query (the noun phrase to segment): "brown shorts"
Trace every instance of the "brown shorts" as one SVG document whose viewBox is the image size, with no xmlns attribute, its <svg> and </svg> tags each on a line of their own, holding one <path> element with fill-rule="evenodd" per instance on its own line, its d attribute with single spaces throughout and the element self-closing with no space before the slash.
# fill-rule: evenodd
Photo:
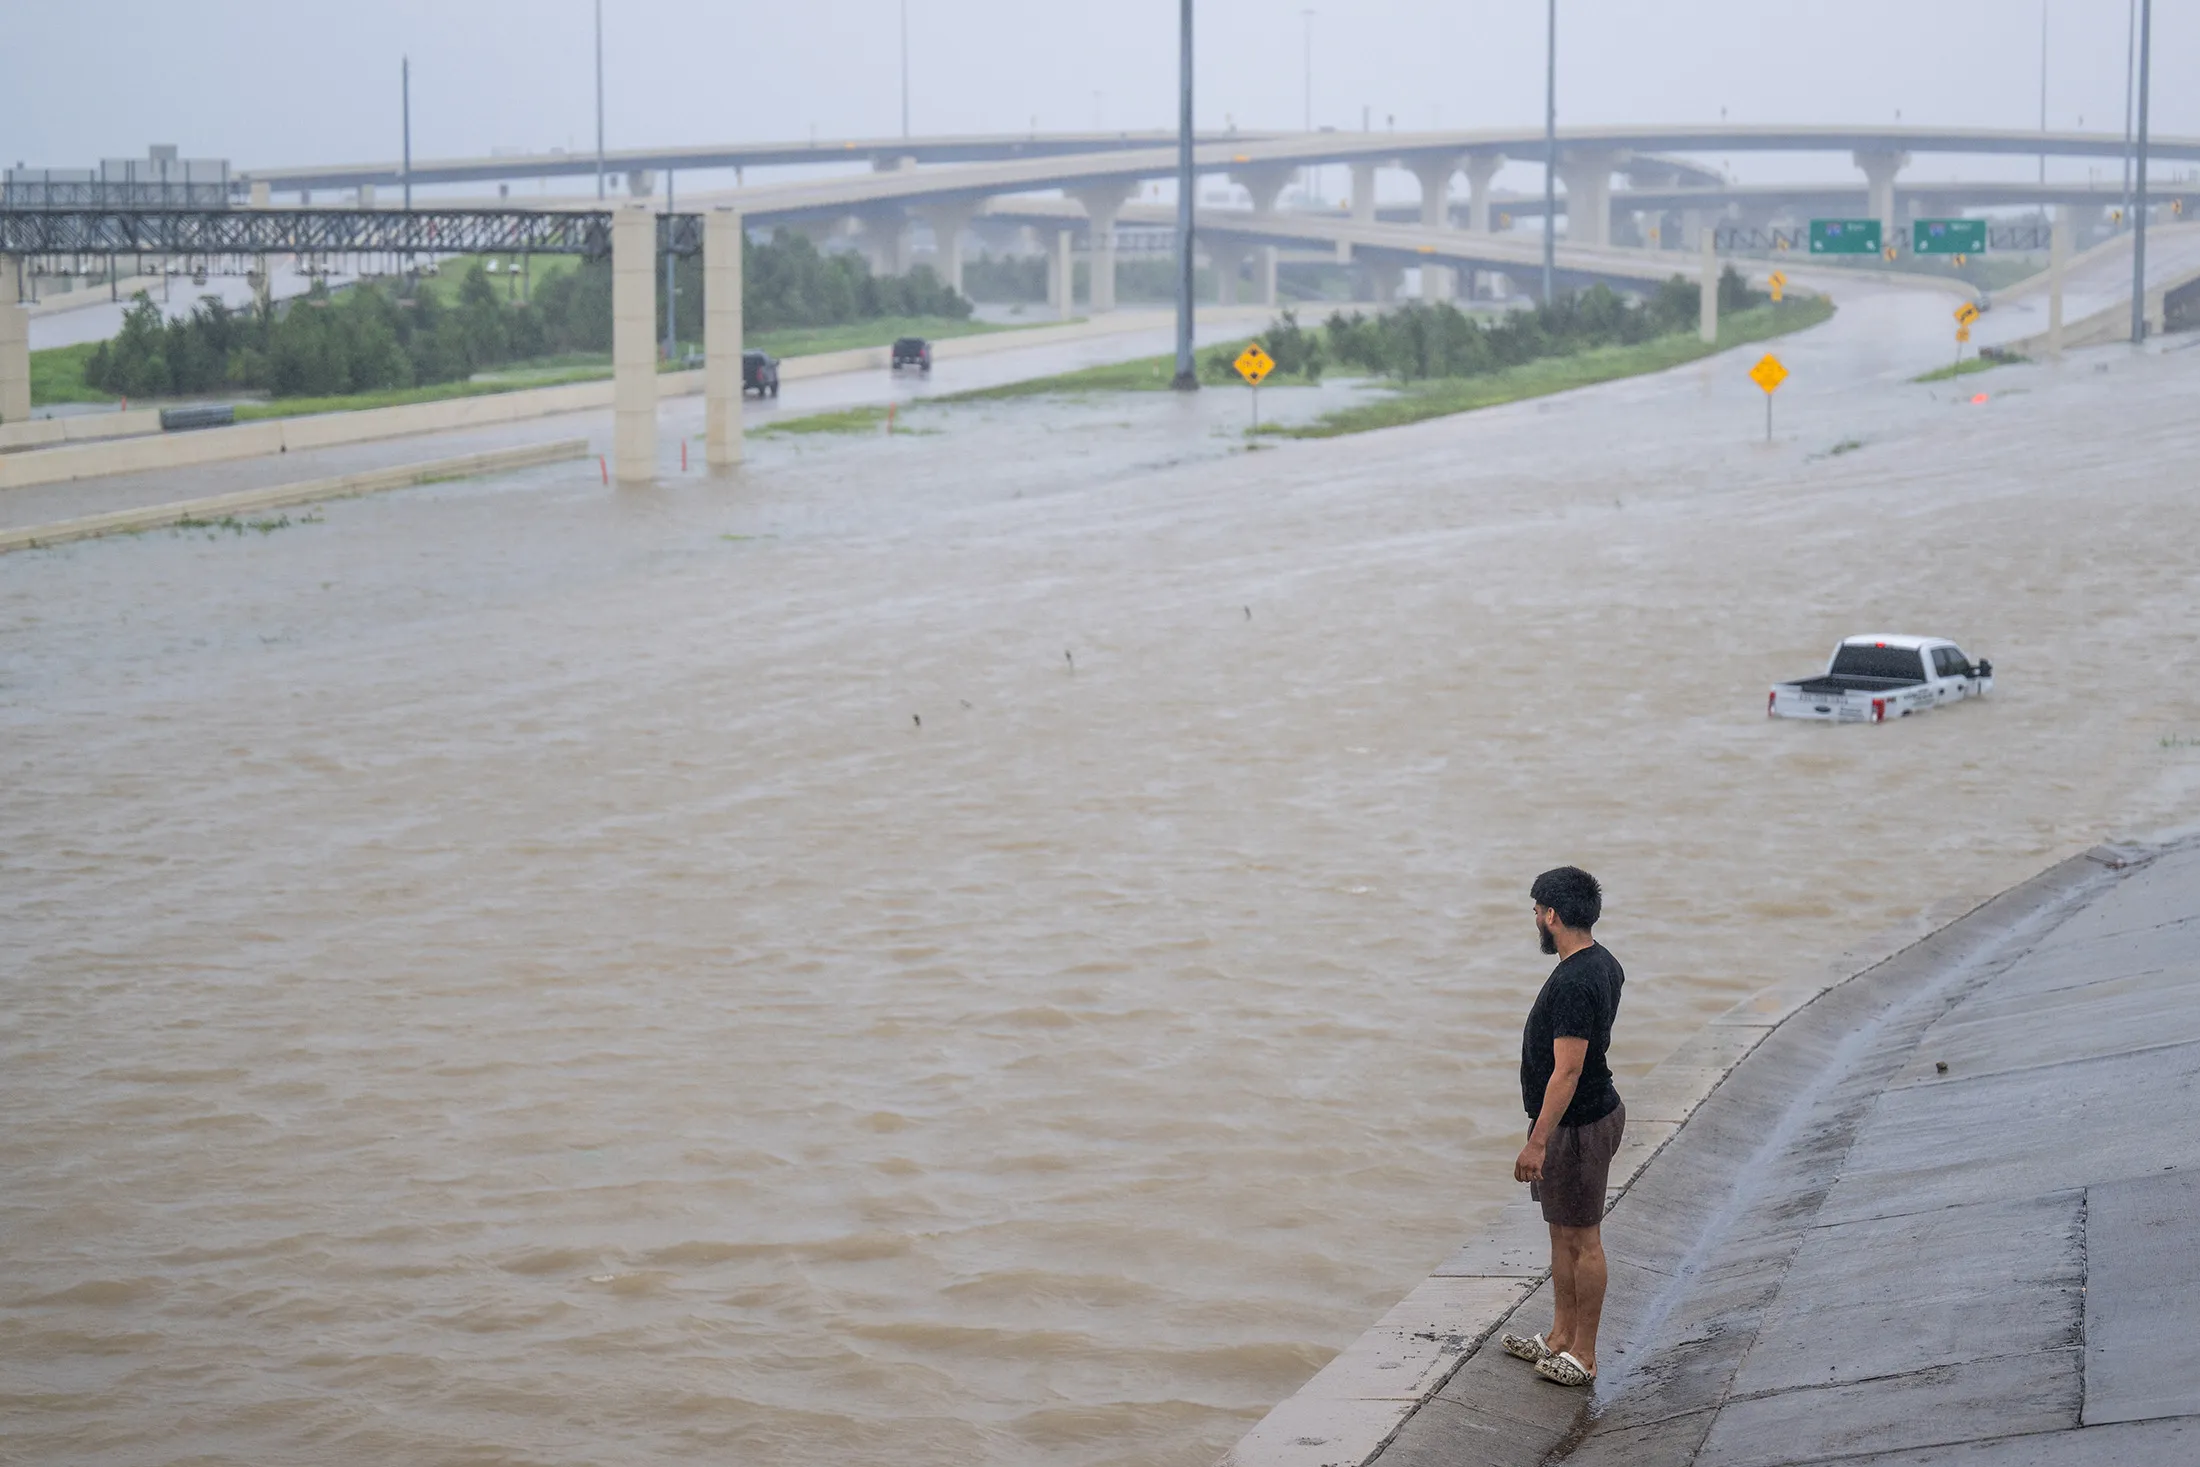
<svg viewBox="0 0 2200 1467">
<path fill-rule="evenodd" d="M 1596 1227 L 1603 1217 L 1610 1164 L 1621 1142 L 1625 1124 L 1625 1108 L 1622 1102 L 1603 1118 L 1578 1127 L 1557 1126 L 1548 1145 L 1541 1181 L 1530 1185 L 1531 1199 L 1540 1201 L 1545 1222 L 1566 1227 Z"/>
</svg>

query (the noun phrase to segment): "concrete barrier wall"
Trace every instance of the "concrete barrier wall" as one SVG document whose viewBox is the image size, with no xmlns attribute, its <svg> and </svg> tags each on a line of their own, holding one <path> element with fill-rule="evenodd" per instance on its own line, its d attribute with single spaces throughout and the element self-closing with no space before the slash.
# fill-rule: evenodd
<svg viewBox="0 0 2200 1467">
<path fill-rule="evenodd" d="M 47 547 L 104 535 L 136 532 L 337 498 L 506 471 L 583 457 L 589 449 L 587 439 L 575 438 L 434 460 L 422 463 L 106 513 L 42 525 L 0 531 L 0 552 Z"/>
<path fill-rule="evenodd" d="M 106 283 L 101 281 L 86 289 L 45 296 L 35 303 L 25 303 L 24 308 L 32 318 L 54 315 L 102 304 L 116 303 Z M 119 303 L 127 304 L 135 293 L 142 291 L 150 293 L 162 287 L 162 277 L 155 275 L 142 275 L 125 278 L 119 282 Z"/>
<path fill-rule="evenodd" d="M 0 453 L 161 432 L 158 409 L 138 409 L 118 412 L 94 413 L 39 419 L 13 424 L 0 424 Z"/>
</svg>

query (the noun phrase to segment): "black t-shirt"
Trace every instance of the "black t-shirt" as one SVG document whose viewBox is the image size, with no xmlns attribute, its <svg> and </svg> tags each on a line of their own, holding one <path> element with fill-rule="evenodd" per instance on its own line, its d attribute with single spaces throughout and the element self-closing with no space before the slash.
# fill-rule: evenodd
<svg viewBox="0 0 2200 1467">
<path fill-rule="evenodd" d="M 1584 1067 L 1574 1095 L 1559 1124 L 1567 1126 L 1587 1125 L 1608 1115 L 1620 1102 L 1606 1057 L 1624 981 L 1622 966 L 1601 944 L 1594 944 L 1561 961 L 1550 974 L 1530 1011 L 1523 1033 L 1521 1081 L 1524 1106 L 1531 1119 L 1540 1115 L 1547 1086 L 1555 1070 L 1554 1039 L 1577 1038 L 1589 1041 Z"/>
</svg>

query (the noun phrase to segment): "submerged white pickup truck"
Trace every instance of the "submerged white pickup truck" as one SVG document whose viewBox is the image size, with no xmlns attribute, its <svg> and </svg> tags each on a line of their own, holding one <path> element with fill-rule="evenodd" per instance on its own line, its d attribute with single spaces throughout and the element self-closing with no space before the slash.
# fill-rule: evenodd
<svg viewBox="0 0 2200 1467">
<path fill-rule="evenodd" d="M 1992 665 L 1985 659 L 1974 664 L 1954 642 L 1940 638 L 1879 634 L 1850 637 L 1836 646 L 1823 676 L 1773 684 L 1768 697 L 1767 716 L 1855 723 L 1878 723 L 1987 693 L 1993 686 Z"/>
</svg>

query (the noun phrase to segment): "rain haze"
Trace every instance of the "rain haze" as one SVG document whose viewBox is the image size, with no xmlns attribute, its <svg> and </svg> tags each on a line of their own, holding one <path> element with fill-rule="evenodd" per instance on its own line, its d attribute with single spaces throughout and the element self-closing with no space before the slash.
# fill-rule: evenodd
<svg viewBox="0 0 2200 1467">
<path fill-rule="evenodd" d="M 2200 683 L 2200 428 L 2200 4 L 2155 4 L 2149 190 L 2124 186 L 2130 13 L 2120 0 L 1562 1 L 1554 179 L 1545 193 L 1545 4 L 1199 0 L 1196 140 L 1176 138 L 1178 1 L 820 0 L 783 5 L 604 0 L 602 185 L 591 0 L 114 3 L 13 5 L 0 40 L 0 1419 L 7 1464 L 905 1467 L 1714 1467 L 2187 1461 L 2199 1418 L 2200 1212 Z"/>
</svg>

